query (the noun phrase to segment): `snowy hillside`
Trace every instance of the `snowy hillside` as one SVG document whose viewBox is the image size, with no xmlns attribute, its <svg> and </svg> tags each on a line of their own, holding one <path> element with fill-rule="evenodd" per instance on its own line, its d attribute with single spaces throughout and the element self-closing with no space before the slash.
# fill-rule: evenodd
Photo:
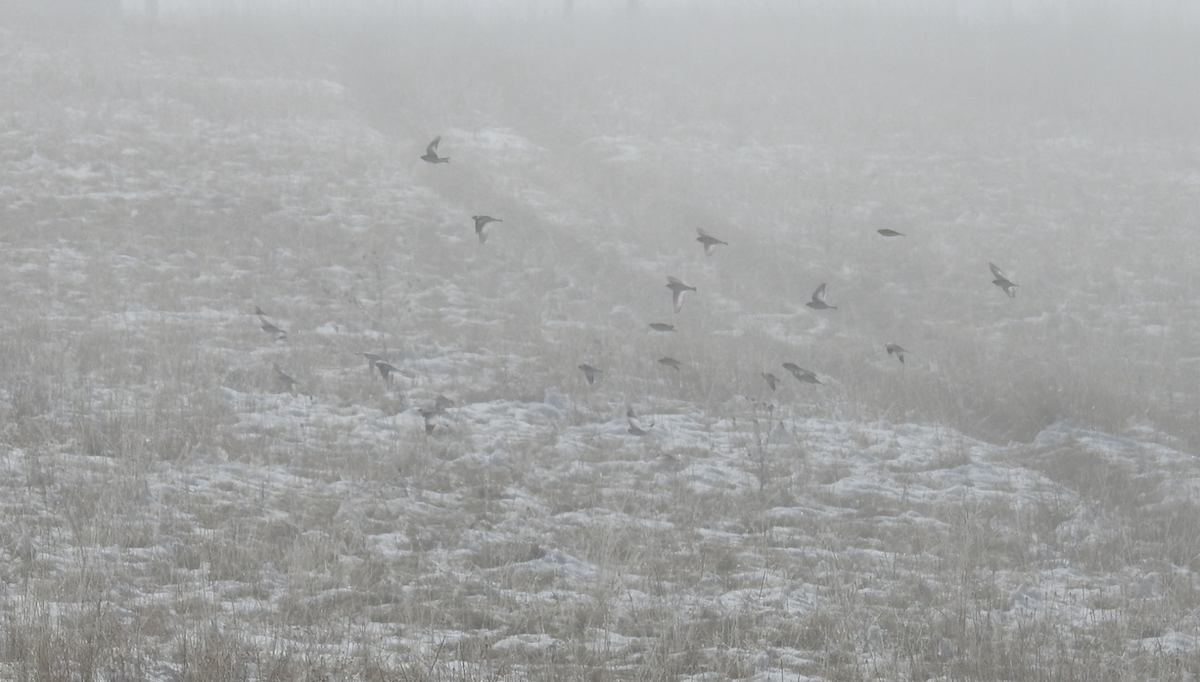
<svg viewBox="0 0 1200 682">
<path fill-rule="evenodd" d="M 4 417 L 0 486 L 0 678 L 22 680 L 930 680 L 1168 680 L 1200 675 L 1200 481 L 1198 396 L 1200 150 L 1193 92 L 1179 88 L 1200 45 L 1186 30 L 931 26 L 814 9 L 776 15 L 689 12 L 605 23 L 449 18 L 330 28 L 212 24 L 56 28 L 0 22 L 0 412 Z M 689 284 L 676 311 L 667 277 Z M 806 305 L 823 282 L 830 310 Z M 497 217 L 480 240 L 472 215 Z M 420 160 L 434 137 L 443 164 Z M 706 255 L 697 228 L 723 241 Z"/>
</svg>

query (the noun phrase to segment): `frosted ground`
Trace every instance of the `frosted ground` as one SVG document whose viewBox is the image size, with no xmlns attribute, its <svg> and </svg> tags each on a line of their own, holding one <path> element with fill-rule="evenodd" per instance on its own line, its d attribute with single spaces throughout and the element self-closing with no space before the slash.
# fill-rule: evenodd
<svg viewBox="0 0 1200 682">
<path fill-rule="evenodd" d="M 404 24 L 317 31 L 287 24 L 263 32 L 232 24 L 52 30 L 19 22 L 0 27 L 0 306 L 0 398 L 4 427 L 0 507 L 0 678 L 24 680 L 728 680 L 1184 680 L 1200 674 L 1200 537 L 1197 372 L 1200 169 L 1193 92 L 1173 86 L 1197 63 L 1188 27 L 928 27 L 815 11 L 782 36 L 760 17 L 675 15 L 566 24 L 488 24 L 428 15 Z M 1014 300 L 992 285 L 987 262 L 997 262 L 1022 288 Z M 427 436 L 420 412 L 441 394 L 455 401 Z M 359 353 L 383 353 L 404 373 L 385 383 Z M 698 287 L 674 315 L 666 275 Z M 503 218 L 480 246 L 469 217 L 481 212 Z M 729 242 L 709 258 L 694 238 L 698 226 Z M 417 158 L 436 134 L 449 164 L 430 166 Z M 653 425 L 644 438 L 628 434 L 627 406 Z M 795 382 L 781 362 L 813 369 L 822 385 Z M 836 312 L 803 306 L 821 281 Z M 593 387 L 576 367 L 585 361 L 605 370 Z M 888 341 L 910 349 L 904 365 L 882 351 Z M 263 332 L 256 307 L 287 336 Z M 656 363 L 665 354 L 684 362 L 679 372 Z M 768 370 L 783 379 L 775 392 L 759 376 Z"/>
</svg>

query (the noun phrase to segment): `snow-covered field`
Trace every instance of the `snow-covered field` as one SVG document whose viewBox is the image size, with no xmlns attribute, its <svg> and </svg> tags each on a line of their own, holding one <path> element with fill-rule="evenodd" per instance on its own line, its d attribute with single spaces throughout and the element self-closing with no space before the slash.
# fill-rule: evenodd
<svg viewBox="0 0 1200 682">
<path fill-rule="evenodd" d="M 689 13 L 590 24 L 437 18 L 355 27 L 200 25 L 49 28 L 8 20 L 0 24 L 0 586 L 0 678 L 23 680 L 1186 680 L 1200 674 L 1200 427 L 1200 269 L 1199 93 L 1176 86 L 1195 66 L 1199 42 L 1189 30 L 892 25 L 852 13 L 809 10 L 773 16 Z M 1015 299 L 993 286 L 990 261 L 1020 285 Z M 674 313 L 667 275 L 696 287 Z M 398 370 L 386 382 L 361 353 L 384 355 Z M 836 312 L 805 307 L 820 282 Z M 481 245 L 470 216 L 498 216 Z M 706 257 L 696 227 L 728 242 Z M 811 369 L 821 384 L 797 382 L 783 362 Z M 447 165 L 419 160 L 435 135 Z M 634 409 L 648 435 L 631 435 L 626 409 Z M 893 341 L 909 350 L 903 365 L 883 350 Z M 424 419 L 440 395 L 455 405 Z M 604 370 L 589 386 L 578 364 Z"/>
</svg>

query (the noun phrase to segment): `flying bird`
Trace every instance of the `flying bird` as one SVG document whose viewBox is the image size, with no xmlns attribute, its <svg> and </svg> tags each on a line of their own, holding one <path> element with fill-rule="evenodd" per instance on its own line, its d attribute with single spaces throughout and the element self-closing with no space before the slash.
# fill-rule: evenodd
<svg viewBox="0 0 1200 682">
<path fill-rule="evenodd" d="M 419 411 L 423 419 L 424 423 L 425 432 L 427 436 L 432 433 L 436 425 L 437 418 L 444 411 L 433 408 L 423 408 Z"/>
<path fill-rule="evenodd" d="M 763 372 L 762 376 L 766 381 L 772 391 L 776 390 L 778 379 L 774 374 L 767 372 Z"/>
<path fill-rule="evenodd" d="M 485 242 L 487 238 L 487 225 L 492 222 L 504 222 L 501 220 L 485 215 L 477 215 L 471 217 L 475 222 L 475 229 L 478 237 L 481 244 Z"/>
<path fill-rule="evenodd" d="M 628 432 L 633 435 L 640 436 L 644 436 L 649 434 L 648 429 L 654 426 L 653 422 L 648 425 L 643 425 L 634 412 L 631 406 L 627 408 Z"/>
<path fill-rule="evenodd" d="M 671 289 L 673 298 L 674 309 L 675 313 L 679 313 L 681 309 L 684 293 L 688 291 L 697 291 L 696 288 L 685 284 L 678 279 L 672 276 L 668 276 L 667 288 Z"/>
<path fill-rule="evenodd" d="M 876 230 L 881 235 L 885 237 L 892 237 L 905 236 L 904 234 L 892 229 L 886 228 Z"/>
<path fill-rule="evenodd" d="M 821 384 L 815 374 L 809 370 L 800 367 L 793 362 L 783 363 L 783 368 L 789 371 L 798 380 L 805 383 Z"/>
<path fill-rule="evenodd" d="M 649 326 L 653 331 L 662 332 L 672 332 L 676 331 L 674 325 L 663 323 L 650 323 Z"/>
<path fill-rule="evenodd" d="M 440 163 L 448 163 L 451 159 L 448 157 L 439 157 L 437 153 L 437 149 L 441 139 L 441 136 L 437 136 L 431 141 L 427 147 L 426 152 L 421 158 L 426 162 L 435 164 Z"/>
<path fill-rule="evenodd" d="M 989 267 L 995 278 L 992 283 L 1004 290 L 1004 293 L 1011 298 L 1016 298 L 1016 290 L 1019 286 L 1008 279 L 1000 269 L 995 265 L 989 262 Z"/>
<path fill-rule="evenodd" d="M 814 292 L 810 302 L 806 303 L 806 306 L 818 310 L 832 309 L 837 310 L 836 306 L 828 305 L 825 300 L 826 283 L 822 283 Z"/>
<path fill-rule="evenodd" d="M 585 363 L 578 366 L 579 369 L 583 371 L 586 379 L 589 385 L 593 385 L 597 374 L 603 373 L 604 371 Z"/>
<path fill-rule="evenodd" d="M 889 343 L 884 347 L 890 357 L 890 355 L 895 355 L 902 364 L 906 363 L 904 359 L 907 352 L 906 350 L 897 344 L 893 343 Z"/>
<path fill-rule="evenodd" d="M 718 245 L 728 245 L 728 243 L 714 237 L 702 229 L 698 228 L 696 230 L 698 236 L 696 241 L 697 241 L 703 244 L 706 255 L 710 256 L 714 253 L 714 248 Z"/>
<path fill-rule="evenodd" d="M 436 425 L 438 417 L 445 414 L 445 409 L 454 405 L 453 401 L 439 394 L 435 400 L 435 405 L 431 408 L 423 408 L 419 410 L 424 422 L 425 432 L 427 436 L 431 434 Z"/>
<path fill-rule="evenodd" d="M 678 371 L 681 369 L 682 363 L 670 357 L 664 357 L 660 359 L 659 358 L 658 363 L 668 367 L 670 367 Z"/>
</svg>

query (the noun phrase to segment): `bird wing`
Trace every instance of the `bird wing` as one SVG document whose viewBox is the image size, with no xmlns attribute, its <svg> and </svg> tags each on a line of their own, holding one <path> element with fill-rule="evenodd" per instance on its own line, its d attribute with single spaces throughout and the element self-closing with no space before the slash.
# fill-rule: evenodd
<svg viewBox="0 0 1200 682">
<path fill-rule="evenodd" d="M 1000 280 L 1008 281 L 1002 270 L 1001 270 L 994 264 L 989 262 L 988 264 L 991 271 L 996 278 Z"/>
<path fill-rule="evenodd" d="M 630 427 L 639 430 L 643 430 L 644 427 L 632 409 L 632 407 L 627 407 L 627 420 Z"/>
<path fill-rule="evenodd" d="M 814 292 L 812 296 L 812 301 L 818 303 L 825 303 L 825 295 L 826 283 L 821 283 L 818 287 Z"/>
<path fill-rule="evenodd" d="M 427 147 L 426 153 L 429 155 L 433 155 L 436 156 L 438 146 L 441 140 L 441 136 L 437 136 L 431 141 Z"/>
</svg>

